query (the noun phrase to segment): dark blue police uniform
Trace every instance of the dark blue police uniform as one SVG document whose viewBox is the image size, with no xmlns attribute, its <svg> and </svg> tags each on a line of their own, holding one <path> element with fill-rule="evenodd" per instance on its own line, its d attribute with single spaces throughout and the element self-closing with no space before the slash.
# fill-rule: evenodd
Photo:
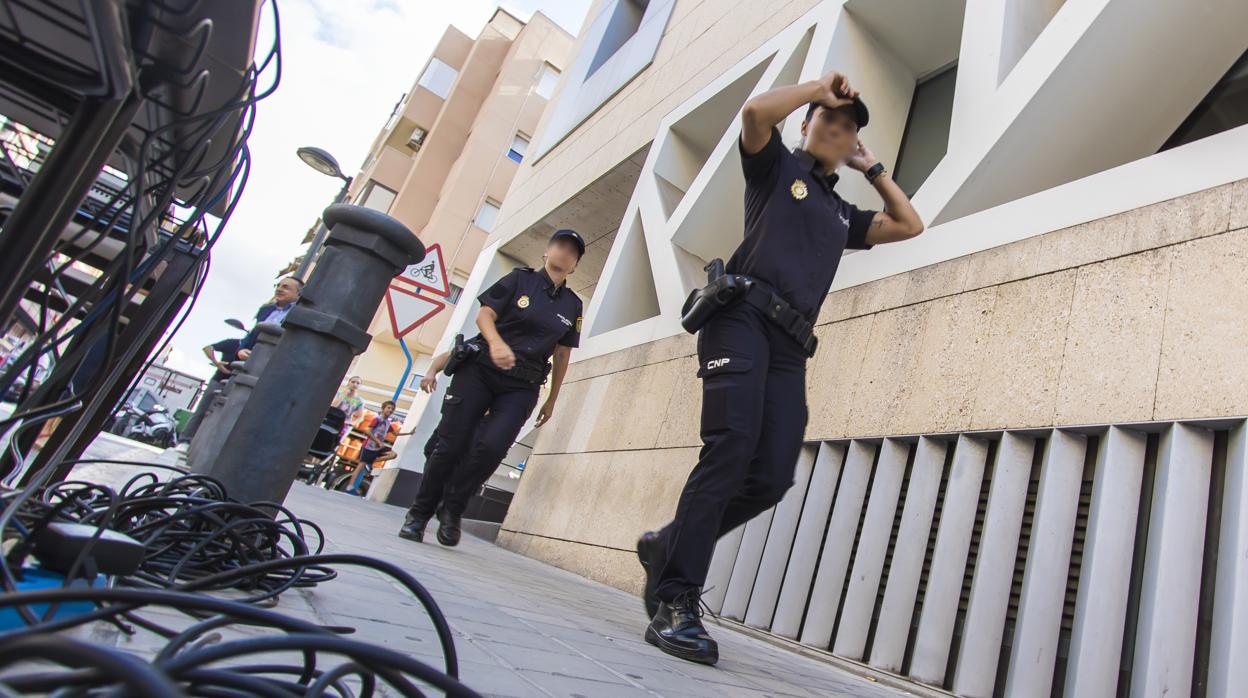
<svg viewBox="0 0 1248 698">
<path fill-rule="evenodd" d="M 535 407 L 547 364 L 557 345 L 574 348 L 578 346 L 583 301 L 564 284 L 556 286 L 544 269 L 519 268 L 509 273 L 478 297 L 482 306 L 492 308 L 497 315 L 495 328 L 516 356 L 517 368 L 506 372 L 491 363 L 488 350 L 482 350 L 478 358 L 457 368 L 442 403 L 442 412 L 415 501 L 409 509 L 408 520 L 426 521 L 433 516 L 441 501 L 445 513 L 456 518 L 462 514 L 471 496 L 495 471 Z M 485 343 L 480 334 L 471 341 Z"/>
<path fill-rule="evenodd" d="M 659 533 L 660 561 L 655 592 L 666 603 L 704 585 L 716 539 L 776 504 L 791 485 L 807 419 L 805 376 L 807 353 L 794 337 L 753 304 L 739 302 L 717 311 L 698 336 L 699 376 L 703 381 L 700 458 L 687 479 L 673 521 Z M 768 142 L 756 155 L 741 154 L 745 180 L 745 236 L 725 267 L 728 273 L 744 275 L 774 293 L 812 324 L 830 287 L 845 248 L 867 249 L 866 234 L 875 212 L 856 208 L 834 192 L 837 174 L 825 175 L 819 163 L 806 151 L 787 151 L 775 127 Z"/>
</svg>

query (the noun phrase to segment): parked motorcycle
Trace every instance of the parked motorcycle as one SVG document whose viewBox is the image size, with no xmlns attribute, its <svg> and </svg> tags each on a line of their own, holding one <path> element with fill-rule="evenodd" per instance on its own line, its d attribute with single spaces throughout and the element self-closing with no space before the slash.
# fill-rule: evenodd
<svg viewBox="0 0 1248 698">
<path fill-rule="evenodd" d="M 162 404 L 153 405 L 148 411 L 143 411 L 135 403 L 128 403 L 123 405 L 115 415 L 108 431 L 130 439 L 164 448 L 171 448 L 176 442 L 176 423 Z"/>
</svg>

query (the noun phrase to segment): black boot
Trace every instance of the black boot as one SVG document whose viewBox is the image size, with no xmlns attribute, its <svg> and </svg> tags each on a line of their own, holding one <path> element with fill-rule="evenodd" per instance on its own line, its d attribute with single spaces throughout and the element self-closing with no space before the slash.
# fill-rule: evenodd
<svg viewBox="0 0 1248 698">
<path fill-rule="evenodd" d="M 461 515 L 448 513 L 445 508 L 438 510 L 437 515 L 439 526 L 436 535 L 438 542 L 445 546 L 452 547 L 459 544 L 461 536 Z"/>
<path fill-rule="evenodd" d="M 423 542 L 423 538 L 428 519 L 419 517 L 409 511 L 406 517 L 403 525 L 398 532 L 399 537 L 418 542 Z"/>
<path fill-rule="evenodd" d="M 659 609 L 645 632 L 645 640 L 670 655 L 689 661 L 713 666 L 718 660 L 718 646 L 716 641 L 709 636 L 701 621 L 702 611 L 700 599 L 701 589 L 690 589 L 673 601 L 660 603 Z"/>
<path fill-rule="evenodd" d="M 645 586 L 643 592 L 643 600 L 647 619 L 653 619 L 659 609 L 660 603 L 656 593 L 656 589 L 660 568 L 663 563 L 663 551 L 662 540 L 658 532 L 647 531 L 639 538 L 636 547 L 639 561 L 646 574 Z"/>
</svg>

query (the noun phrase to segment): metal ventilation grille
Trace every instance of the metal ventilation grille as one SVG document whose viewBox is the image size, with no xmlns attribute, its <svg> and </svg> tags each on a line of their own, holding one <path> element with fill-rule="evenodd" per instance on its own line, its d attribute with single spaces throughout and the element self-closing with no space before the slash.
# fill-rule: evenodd
<svg viewBox="0 0 1248 698">
<path fill-rule="evenodd" d="M 1214 422 L 1170 423 L 845 440 L 811 445 L 802 454 L 794 487 L 776 508 L 720 541 L 707 585 L 724 590 L 708 597 L 714 611 L 836 655 L 975 698 L 1158 695 L 1233 696 L 1248 680 L 1248 441 L 1243 419 Z"/>
</svg>

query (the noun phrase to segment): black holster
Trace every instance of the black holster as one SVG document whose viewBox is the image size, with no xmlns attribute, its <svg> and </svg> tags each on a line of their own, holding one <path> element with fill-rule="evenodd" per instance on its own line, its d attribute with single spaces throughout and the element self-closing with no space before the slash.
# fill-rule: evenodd
<svg viewBox="0 0 1248 698">
<path fill-rule="evenodd" d="M 717 311 L 736 302 L 744 295 L 747 285 L 744 277 L 725 273 L 723 260 L 717 258 L 711 261 L 705 269 L 708 273 L 708 283 L 705 287 L 692 291 L 682 308 L 681 324 L 686 331 L 695 335 Z"/>
<path fill-rule="evenodd" d="M 457 334 L 446 365 L 443 370 L 444 375 L 451 376 L 465 363 L 474 360 L 480 355 L 482 348 L 478 343 L 465 341 L 463 334 Z"/>
<path fill-rule="evenodd" d="M 817 339 L 814 335 L 814 325 L 787 302 L 763 283 L 743 275 L 725 274 L 722 260 L 716 259 L 707 265 L 709 284 L 692 292 L 684 304 L 681 321 L 682 327 L 691 334 L 696 334 L 716 312 L 727 306 L 740 302 L 745 302 L 761 311 L 768 320 L 779 327 L 799 344 L 808 357 L 812 357 L 817 349 Z"/>
</svg>

